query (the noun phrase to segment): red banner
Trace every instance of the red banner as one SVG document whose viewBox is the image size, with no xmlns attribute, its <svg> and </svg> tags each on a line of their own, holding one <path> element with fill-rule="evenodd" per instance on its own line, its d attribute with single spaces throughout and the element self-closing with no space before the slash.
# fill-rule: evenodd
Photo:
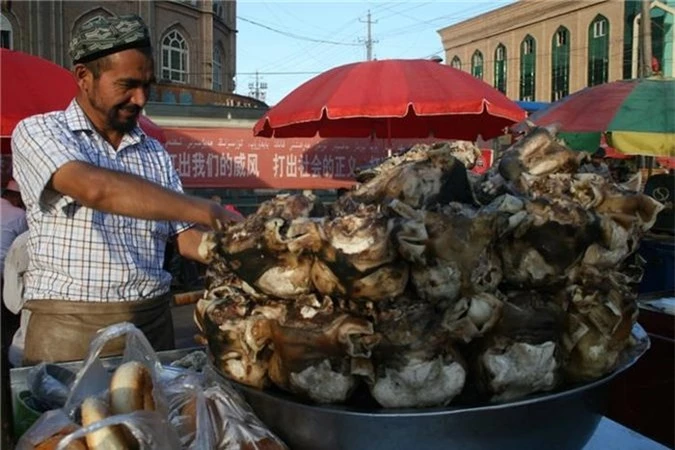
<svg viewBox="0 0 675 450">
<path fill-rule="evenodd" d="M 165 145 L 186 188 L 250 188 L 293 189 L 332 189 L 351 186 L 353 182 L 353 172 L 356 167 L 381 160 L 389 154 L 384 140 L 355 139 L 295 138 L 275 139 L 255 138 L 249 128 L 187 129 L 164 128 L 167 141 Z M 392 153 L 396 153 L 418 142 L 433 142 L 429 139 L 413 139 L 409 140 L 391 140 Z M 492 162 L 492 151 L 483 151 L 483 162 L 476 167 L 476 171 L 484 171 Z"/>
</svg>

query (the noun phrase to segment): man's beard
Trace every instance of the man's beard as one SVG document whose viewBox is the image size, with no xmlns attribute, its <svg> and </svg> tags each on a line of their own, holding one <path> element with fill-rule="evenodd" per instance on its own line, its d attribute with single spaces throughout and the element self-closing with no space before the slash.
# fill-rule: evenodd
<svg viewBox="0 0 675 450">
<path fill-rule="evenodd" d="M 127 133 L 133 130 L 137 125 L 141 109 L 137 106 L 132 104 L 122 104 L 116 105 L 106 111 L 105 107 L 98 100 L 95 90 L 89 97 L 90 104 L 97 110 L 105 114 L 106 118 L 106 125 L 111 129 L 121 133 Z M 119 113 L 123 110 L 134 113 L 134 114 L 125 119 L 121 119 Z"/>
<path fill-rule="evenodd" d="M 140 108 L 133 105 L 129 105 L 125 106 L 115 106 L 108 111 L 107 118 L 107 122 L 110 128 L 121 133 L 127 133 L 133 130 L 137 126 L 138 118 L 140 114 Z M 132 113 L 134 114 L 125 119 L 121 121 L 119 113 L 122 109 Z"/>
</svg>

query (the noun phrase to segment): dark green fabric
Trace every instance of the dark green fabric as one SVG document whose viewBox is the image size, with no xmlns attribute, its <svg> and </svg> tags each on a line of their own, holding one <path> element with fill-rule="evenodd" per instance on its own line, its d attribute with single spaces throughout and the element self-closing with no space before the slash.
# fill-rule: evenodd
<svg viewBox="0 0 675 450">
<path fill-rule="evenodd" d="M 638 82 L 633 90 L 626 98 L 608 126 L 608 131 L 625 131 L 667 133 L 675 133 L 675 79 L 670 78 L 664 79 L 645 79 Z"/>
<path fill-rule="evenodd" d="M 594 152 L 600 146 L 601 134 L 600 132 L 594 133 L 579 133 L 559 132 L 557 136 L 565 141 L 566 145 L 570 148 L 580 151 Z"/>
</svg>

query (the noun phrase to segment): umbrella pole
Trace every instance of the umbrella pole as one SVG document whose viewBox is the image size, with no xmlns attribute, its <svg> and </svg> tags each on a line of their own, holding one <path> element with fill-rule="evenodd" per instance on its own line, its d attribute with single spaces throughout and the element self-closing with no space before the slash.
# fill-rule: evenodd
<svg viewBox="0 0 675 450">
<path fill-rule="evenodd" d="M 391 157 L 392 155 L 391 133 L 391 119 L 387 117 L 387 137 L 388 153 L 388 157 Z"/>
</svg>

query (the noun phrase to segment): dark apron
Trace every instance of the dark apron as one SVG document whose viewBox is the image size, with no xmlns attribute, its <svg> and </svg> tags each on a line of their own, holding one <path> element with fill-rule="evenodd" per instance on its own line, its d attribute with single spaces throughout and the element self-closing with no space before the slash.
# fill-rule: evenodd
<svg viewBox="0 0 675 450">
<path fill-rule="evenodd" d="M 156 351 L 175 349 L 174 334 L 170 303 L 171 296 L 167 294 L 153 299 L 127 302 L 88 302 L 49 300 L 31 300 L 26 302 L 24 307 L 32 312 L 26 334 L 23 365 L 32 365 L 42 362 L 62 362 L 82 360 L 87 356 L 90 344 L 99 329 L 121 322 L 130 322 L 141 330 Z M 124 350 L 125 336 L 107 342 L 100 356 L 110 356 L 122 354 Z"/>
</svg>

